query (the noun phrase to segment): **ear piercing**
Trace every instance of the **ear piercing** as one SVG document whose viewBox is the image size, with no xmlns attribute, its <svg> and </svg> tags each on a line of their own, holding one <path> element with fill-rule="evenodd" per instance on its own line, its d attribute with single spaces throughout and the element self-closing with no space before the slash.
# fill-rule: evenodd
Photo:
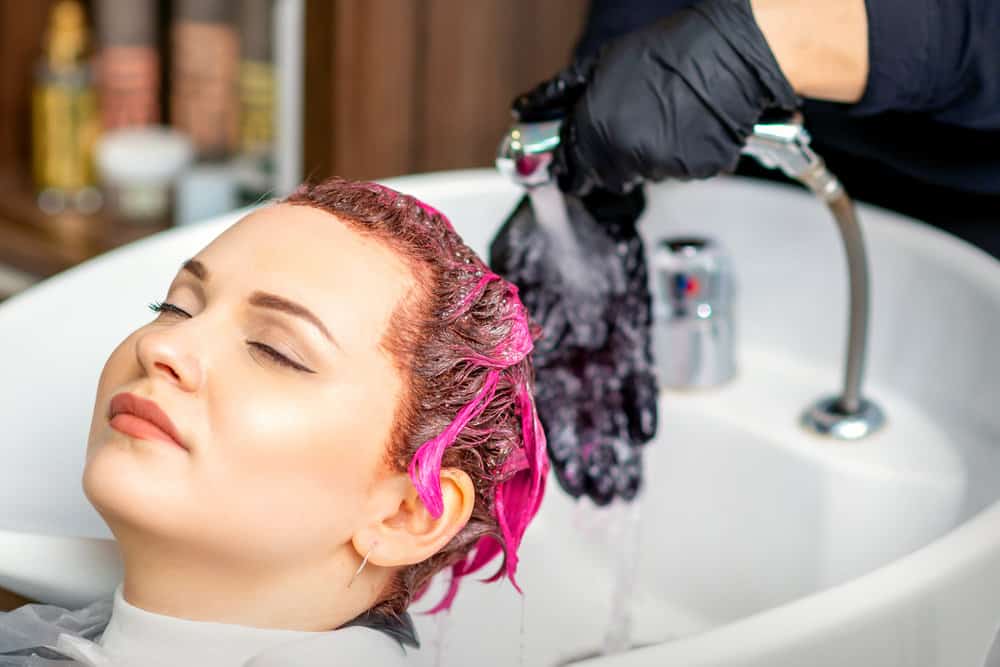
<svg viewBox="0 0 1000 667">
<path fill-rule="evenodd" d="M 369 548 L 367 552 L 364 556 L 362 561 L 360 565 L 353 575 L 348 584 L 346 588 L 350 588 L 351 586 L 363 570 L 367 563 L 371 554 L 377 545 L 378 543 L 376 539 Z"/>
</svg>

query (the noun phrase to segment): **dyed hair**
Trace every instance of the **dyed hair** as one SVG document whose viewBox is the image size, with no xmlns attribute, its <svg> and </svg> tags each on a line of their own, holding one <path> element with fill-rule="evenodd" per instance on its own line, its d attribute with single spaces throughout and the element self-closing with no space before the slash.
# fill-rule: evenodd
<svg viewBox="0 0 1000 667">
<path fill-rule="evenodd" d="M 544 436 L 533 401 L 534 375 L 529 355 L 539 329 L 530 322 L 516 287 L 491 271 L 463 241 L 443 214 L 415 199 L 374 183 L 332 179 L 320 183 L 301 185 L 284 203 L 307 206 L 331 213 L 356 232 L 383 242 L 406 262 L 415 277 L 414 289 L 397 305 L 381 345 L 390 353 L 403 380 L 404 393 L 397 407 L 385 460 L 390 469 L 408 472 L 426 508 L 437 518 L 443 511 L 440 471 L 443 466 L 461 469 L 469 475 L 475 488 L 475 501 L 470 520 L 444 548 L 423 562 L 402 569 L 371 611 L 398 615 L 427 590 L 433 575 L 449 567 L 452 574 L 447 594 L 431 611 L 449 609 L 462 578 L 481 569 L 502 552 L 502 565 L 487 581 L 507 577 L 520 592 L 515 576 L 523 533 L 540 506 L 549 465 Z"/>
</svg>

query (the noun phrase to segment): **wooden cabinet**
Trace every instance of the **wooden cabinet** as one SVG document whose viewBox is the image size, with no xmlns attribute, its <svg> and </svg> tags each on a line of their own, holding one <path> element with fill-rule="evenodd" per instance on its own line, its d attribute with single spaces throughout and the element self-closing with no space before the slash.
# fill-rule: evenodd
<svg viewBox="0 0 1000 667">
<path fill-rule="evenodd" d="M 371 178 L 417 172 L 491 165 L 499 139 L 510 123 L 509 107 L 513 97 L 567 65 L 584 21 L 588 2 L 582 0 L 343 0 L 307 0 L 307 17 L 305 174 Z"/>
</svg>

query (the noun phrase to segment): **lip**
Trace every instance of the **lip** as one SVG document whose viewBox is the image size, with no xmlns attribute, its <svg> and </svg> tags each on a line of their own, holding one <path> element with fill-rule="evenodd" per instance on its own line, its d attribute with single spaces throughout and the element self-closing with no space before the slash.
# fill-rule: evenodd
<svg viewBox="0 0 1000 667">
<path fill-rule="evenodd" d="M 108 419 L 111 427 L 122 433 L 139 439 L 160 441 L 188 450 L 187 446 L 183 443 L 175 427 L 169 417 L 154 401 L 125 392 L 116 395 L 111 399 Z"/>
</svg>

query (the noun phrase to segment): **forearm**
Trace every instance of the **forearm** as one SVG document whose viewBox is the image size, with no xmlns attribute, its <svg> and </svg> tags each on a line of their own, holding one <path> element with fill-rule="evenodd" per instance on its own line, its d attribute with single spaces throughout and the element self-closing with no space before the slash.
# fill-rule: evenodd
<svg viewBox="0 0 1000 667">
<path fill-rule="evenodd" d="M 857 102 L 863 96 L 868 76 L 868 22 L 864 0 L 751 0 L 754 17 L 784 74 L 798 94 L 804 97 L 847 103 Z"/>
</svg>

